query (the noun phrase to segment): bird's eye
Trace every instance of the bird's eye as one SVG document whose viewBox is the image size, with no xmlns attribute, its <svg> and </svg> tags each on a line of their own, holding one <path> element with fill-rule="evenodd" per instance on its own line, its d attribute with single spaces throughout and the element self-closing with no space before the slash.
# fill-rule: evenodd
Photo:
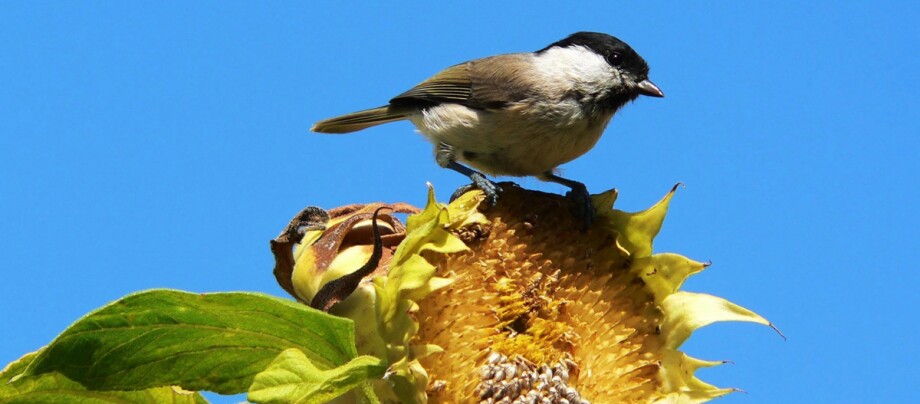
<svg viewBox="0 0 920 404">
<path fill-rule="evenodd" d="M 624 58 L 623 59 L 623 55 L 619 52 L 615 51 L 612 51 L 608 57 L 608 60 L 611 65 L 616 66 L 622 63 Z"/>
</svg>

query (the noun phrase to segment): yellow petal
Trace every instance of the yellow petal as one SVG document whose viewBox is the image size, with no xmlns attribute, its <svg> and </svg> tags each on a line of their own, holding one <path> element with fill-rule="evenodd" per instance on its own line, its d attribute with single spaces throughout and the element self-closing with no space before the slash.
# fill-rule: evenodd
<svg viewBox="0 0 920 404">
<path fill-rule="evenodd" d="M 665 398 L 658 401 L 664 403 L 680 402 L 693 403 L 700 403 L 735 391 L 735 389 L 718 388 L 695 377 L 695 373 L 699 368 L 717 366 L 725 363 L 721 361 L 706 361 L 690 357 L 682 352 L 669 349 L 662 359 L 662 366 L 658 376 L 661 383 L 661 390 L 667 394 Z"/>
<path fill-rule="evenodd" d="M 661 302 L 661 307 L 665 314 L 665 319 L 662 325 L 662 333 L 665 337 L 665 347 L 676 350 L 695 330 L 715 322 L 727 321 L 754 322 L 772 327 L 771 323 L 764 318 L 749 310 L 721 298 L 706 294 L 679 291 L 664 298 Z"/>
<path fill-rule="evenodd" d="M 634 260 L 631 268 L 646 284 L 658 300 L 676 292 L 688 277 L 703 270 L 708 264 L 698 262 L 677 254 L 664 253 L 642 258 L 638 258 Z"/>
<path fill-rule="evenodd" d="M 634 257 L 646 257 L 651 255 L 653 240 L 660 230 L 669 206 L 670 201 L 679 184 L 674 186 L 664 198 L 647 210 L 634 213 L 630 213 L 614 210 L 600 213 L 610 220 L 610 225 L 624 237 L 620 241 L 623 245 Z"/>
</svg>

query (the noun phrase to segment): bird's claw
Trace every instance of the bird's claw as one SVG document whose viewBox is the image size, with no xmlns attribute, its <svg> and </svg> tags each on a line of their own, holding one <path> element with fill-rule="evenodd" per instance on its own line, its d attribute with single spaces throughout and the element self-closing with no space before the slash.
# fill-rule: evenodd
<svg viewBox="0 0 920 404">
<path fill-rule="evenodd" d="M 573 213 L 577 220 L 581 221 L 582 226 L 581 229 L 582 232 L 587 231 L 596 219 L 596 211 L 591 196 L 584 185 L 572 187 L 572 190 L 566 193 L 566 197 L 573 200 Z"/>
<path fill-rule="evenodd" d="M 464 194 L 474 189 L 476 189 L 475 185 L 471 184 L 467 184 L 460 187 L 455 190 L 450 197 L 449 200 L 450 203 L 454 202 L 455 200 Z"/>
<path fill-rule="evenodd" d="M 450 198 L 451 203 L 452 202 L 467 192 L 476 189 L 480 190 L 484 193 L 485 198 L 480 206 L 486 209 L 492 208 L 497 204 L 498 198 L 498 194 L 503 191 L 501 187 L 483 176 L 472 176 L 471 179 L 473 183 L 462 186 L 455 191 Z"/>
</svg>

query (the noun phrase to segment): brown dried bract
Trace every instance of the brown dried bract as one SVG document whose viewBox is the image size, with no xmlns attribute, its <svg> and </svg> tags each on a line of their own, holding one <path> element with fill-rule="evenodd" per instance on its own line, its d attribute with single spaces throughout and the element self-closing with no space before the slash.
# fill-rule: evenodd
<svg viewBox="0 0 920 404">
<path fill-rule="evenodd" d="M 310 247 L 315 258 L 315 269 L 319 275 L 324 271 L 340 251 L 348 247 L 359 245 L 373 246 L 374 242 L 371 221 L 374 211 L 380 208 L 387 208 L 391 211 L 380 212 L 378 222 L 383 247 L 382 256 L 374 273 L 386 270 L 396 248 L 405 237 L 405 226 L 392 213 L 417 213 L 419 209 L 406 203 L 385 204 L 380 202 L 370 204 L 354 204 L 336 208 L 326 211 L 317 207 L 308 207 L 296 215 L 277 238 L 270 241 L 271 250 L 275 258 L 274 274 L 280 286 L 291 295 L 303 301 L 296 293 L 291 279 L 294 267 L 293 249 L 308 231 L 323 230 L 322 236 Z"/>
</svg>

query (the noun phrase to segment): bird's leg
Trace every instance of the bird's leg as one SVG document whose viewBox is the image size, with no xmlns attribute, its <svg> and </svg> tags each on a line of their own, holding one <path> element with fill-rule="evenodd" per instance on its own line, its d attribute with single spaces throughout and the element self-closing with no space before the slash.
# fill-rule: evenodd
<svg viewBox="0 0 920 404">
<path fill-rule="evenodd" d="M 458 188 L 451 197 L 451 201 L 468 191 L 475 188 L 480 190 L 485 194 L 484 207 L 489 208 L 493 207 L 497 204 L 498 193 L 501 192 L 501 188 L 487 178 L 481 173 L 457 162 L 454 153 L 453 147 L 443 143 L 439 143 L 436 150 L 436 161 L 441 167 L 453 170 L 470 178 L 471 184 Z"/>
<path fill-rule="evenodd" d="M 582 221 L 582 231 L 585 231 L 592 225 L 596 218 L 596 211 L 591 198 L 586 187 L 583 183 L 563 178 L 556 175 L 549 171 L 538 177 L 538 178 L 545 181 L 553 182 L 564 185 L 572 189 L 568 193 L 567 191 L 566 196 L 574 200 L 575 204 L 574 209 L 574 213 L 577 218 Z"/>
</svg>

